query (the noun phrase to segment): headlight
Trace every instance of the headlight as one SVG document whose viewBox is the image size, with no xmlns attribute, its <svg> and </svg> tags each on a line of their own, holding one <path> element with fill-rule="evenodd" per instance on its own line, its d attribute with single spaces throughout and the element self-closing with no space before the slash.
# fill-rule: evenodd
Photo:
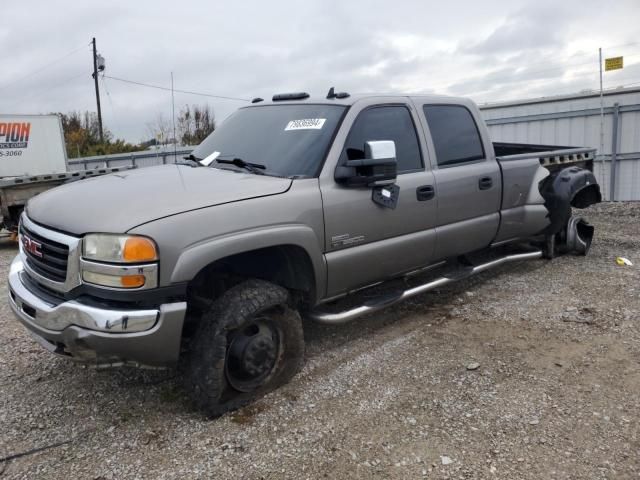
<svg viewBox="0 0 640 480">
<path fill-rule="evenodd" d="M 156 244 L 149 238 L 140 236 L 105 234 L 87 234 L 83 240 L 83 258 L 79 261 L 83 282 L 113 289 L 146 289 L 158 287 L 158 256 Z"/>
<path fill-rule="evenodd" d="M 151 262 L 158 259 L 156 244 L 149 238 L 140 236 L 101 234 L 90 234 L 85 236 L 83 243 L 83 256 L 85 259 L 115 263 L 136 263 Z"/>
</svg>

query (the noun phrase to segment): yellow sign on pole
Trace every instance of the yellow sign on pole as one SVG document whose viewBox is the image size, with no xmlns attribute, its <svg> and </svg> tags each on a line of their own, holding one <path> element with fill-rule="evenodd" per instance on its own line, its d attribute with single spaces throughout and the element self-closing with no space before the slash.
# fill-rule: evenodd
<svg viewBox="0 0 640 480">
<path fill-rule="evenodd" d="M 623 67 L 623 57 L 622 56 L 618 57 L 614 57 L 605 59 L 605 71 L 615 70 L 624 68 Z"/>
</svg>

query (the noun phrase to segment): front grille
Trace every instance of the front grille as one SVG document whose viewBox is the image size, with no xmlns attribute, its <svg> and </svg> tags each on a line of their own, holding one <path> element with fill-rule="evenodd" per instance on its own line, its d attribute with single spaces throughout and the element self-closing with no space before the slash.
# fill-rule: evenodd
<svg viewBox="0 0 640 480">
<path fill-rule="evenodd" d="M 36 242 L 40 245 L 38 249 L 42 256 L 38 256 L 23 245 L 23 250 L 26 256 L 26 261 L 29 267 L 38 274 L 48 279 L 58 282 L 64 283 L 67 277 L 67 273 L 69 252 L 69 246 L 64 244 L 53 241 L 33 232 L 21 225 L 20 232 L 23 235 Z"/>
</svg>

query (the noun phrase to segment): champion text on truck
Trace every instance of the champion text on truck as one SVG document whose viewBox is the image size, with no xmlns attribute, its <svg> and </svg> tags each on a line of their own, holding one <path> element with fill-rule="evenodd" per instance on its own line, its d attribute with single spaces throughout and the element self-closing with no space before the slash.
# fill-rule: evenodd
<svg viewBox="0 0 640 480">
<path fill-rule="evenodd" d="M 29 136 L 32 123 L 28 122 L 17 123 L 19 122 L 12 123 L 0 122 L 0 156 L 18 156 L 22 154 L 21 150 L 13 151 L 10 149 L 23 149 L 28 147 Z M 9 149 L 6 152 L 5 149 Z"/>
</svg>

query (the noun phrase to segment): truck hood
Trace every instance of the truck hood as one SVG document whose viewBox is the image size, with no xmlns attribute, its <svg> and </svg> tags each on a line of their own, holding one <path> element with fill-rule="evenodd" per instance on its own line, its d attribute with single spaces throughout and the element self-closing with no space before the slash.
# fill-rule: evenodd
<svg viewBox="0 0 640 480">
<path fill-rule="evenodd" d="M 164 217 L 192 210 L 231 202 L 283 193 L 290 189 L 291 179 L 202 167 L 196 168 L 184 165 L 167 165 L 125 171 L 93 178 L 81 180 L 47 191 L 31 199 L 26 207 L 29 218 L 43 225 L 72 234 L 80 235 L 90 232 L 123 233 L 141 224 Z"/>
</svg>

